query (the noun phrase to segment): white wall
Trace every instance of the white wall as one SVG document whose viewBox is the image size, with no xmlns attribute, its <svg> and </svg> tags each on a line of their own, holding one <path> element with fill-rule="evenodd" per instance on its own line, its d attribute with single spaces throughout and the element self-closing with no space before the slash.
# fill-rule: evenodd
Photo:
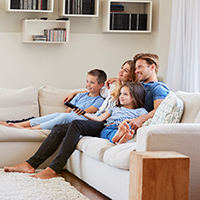
<svg viewBox="0 0 200 200">
<path fill-rule="evenodd" d="M 33 85 L 37 88 L 43 85 L 50 85 L 62 88 L 79 88 L 84 86 L 87 71 L 94 68 L 101 68 L 105 70 L 109 77 L 115 77 L 122 63 L 126 60 L 131 59 L 136 53 L 145 52 L 151 52 L 159 55 L 161 67 L 158 75 L 165 80 L 167 65 L 170 30 L 171 6 L 171 0 L 153 0 L 153 29 L 151 34 L 114 34 L 101 32 L 101 3 L 100 6 L 100 16 L 97 18 L 70 18 L 70 38 L 69 43 L 63 44 L 27 44 L 21 43 L 21 20 L 27 17 L 33 18 L 36 17 L 38 18 L 46 16 L 50 19 L 56 19 L 58 16 L 58 1 L 55 0 L 54 13 L 23 13 L 5 12 L 4 7 L 4 0 L 0 0 L 0 76 L 0 87 L 11 88 L 20 88 Z"/>
</svg>

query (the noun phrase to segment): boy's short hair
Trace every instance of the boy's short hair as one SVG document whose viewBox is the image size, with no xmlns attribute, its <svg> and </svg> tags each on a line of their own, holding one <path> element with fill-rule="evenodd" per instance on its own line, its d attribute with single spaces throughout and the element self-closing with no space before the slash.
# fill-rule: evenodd
<svg viewBox="0 0 200 200">
<path fill-rule="evenodd" d="M 106 74 L 103 70 L 98 69 L 94 69 L 90 71 L 89 70 L 88 75 L 97 76 L 97 78 L 98 84 L 105 83 L 106 79 L 107 79 L 107 75 Z"/>
<path fill-rule="evenodd" d="M 151 64 L 155 64 L 156 68 L 155 69 L 156 75 L 159 69 L 159 56 L 155 54 L 147 53 L 140 53 L 136 55 L 135 55 L 133 59 L 136 64 L 137 59 L 138 60 L 141 59 L 146 60 L 147 63 L 151 65 Z"/>
</svg>

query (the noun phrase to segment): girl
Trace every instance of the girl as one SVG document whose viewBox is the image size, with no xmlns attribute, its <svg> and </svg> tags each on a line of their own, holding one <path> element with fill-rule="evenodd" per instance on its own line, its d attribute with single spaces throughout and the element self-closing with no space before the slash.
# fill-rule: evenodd
<svg viewBox="0 0 200 200">
<path fill-rule="evenodd" d="M 129 130 L 129 125 L 123 120 L 136 118 L 144 114 L 147 114 L 147 111 L 143 108 L 144 104 L 145 94 L 145 90 L 143 86 L 139 83 L 136 82 L 134 83 L 129 82 L 122 85 L 117 96 L 116 104 L 117 105 L 111 108 L 110 108 L 102 114 L 99 116 L 95 116 L 88 113 L 84 114 L 85 117 L 91 120 L 98 121 L 102 121 L 106 120 L 105 126 L 106 126 L 101 132 L 100 138 L 101 137 L 102 138 L 109 139 L 110 142 L 117 143 L 124 143 L 131 139 L 133 137 L 134 131 Z M 80 109 L 76 111 L 75 111 L 78 115 L 82 114 L 82 110 Z M 119 123 L 120 125 L 122 122 L 122 126 L 121 124 L 118 130 Z"/>
</svg>

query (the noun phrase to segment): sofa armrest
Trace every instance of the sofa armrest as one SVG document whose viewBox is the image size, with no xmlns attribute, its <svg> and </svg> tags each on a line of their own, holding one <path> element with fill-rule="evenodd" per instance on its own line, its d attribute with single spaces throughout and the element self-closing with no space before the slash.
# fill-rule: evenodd
<svg viewBox="0 0 200 200">
<path fill-rule="evenodd" d="M 152 125 L 145 127 L 139 128 L 137 132 L 137 147 L 136 151 L 179 151 L 177 152 L 183 151 L 185 151 L 180 153 L 184 153 L 186 156 L 188 151 L 194 151 L 196 146 L 197 147 L 198 147 L 200 143 L 200 124 L 188 123 L 180 123 L 176 124 L 168 124 L 156 125 Z"/>
<path fill-rule="evenodd" d="M 136 151 L 175 151 L 183 154 L 190 157 L 190 162 L 190 199 L 195 200 L 199 199 L 200 193 L 200 176 L 197 175 L 200 174 L 200 152 L 199 154 L 200 148 L 200 123 L 196 124 L 197 123 L 180 123 L 178 124 L 172 124 L 154 125 L 146 127 L 139 128 L 137 134 L 137 146 Z"/>
</svg>

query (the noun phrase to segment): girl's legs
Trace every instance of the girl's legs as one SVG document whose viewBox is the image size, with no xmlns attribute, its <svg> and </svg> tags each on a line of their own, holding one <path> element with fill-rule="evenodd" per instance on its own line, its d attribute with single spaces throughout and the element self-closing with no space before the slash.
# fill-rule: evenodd
<svg viewBox="0 0 200 200">
<path fill-rule="evenodd" d="M 114 143 L 112 140 L 113 136 L 114 136 L 118 129 L 118 126 L 115 124 L 111 124 L 113 125 L 110 125 L 106 127 L 102 130 L 101 135 L 100 137 L 106 139 L 110 139 L 108 140 L 112 143 Z"/>
<path fill-rule="evenodd" d="M 133 138 L 134 132 L 134 130 L 131 130 L 131 128 L 129 124 L 127 122 L 123 121 L 118 127 L 118 129 L 114 136 L 113 135 L 112 141 L 114 142 L 118 142 L 119 144 L 124 143 L 125 143 L 129 140 Z"/>
</svg>

